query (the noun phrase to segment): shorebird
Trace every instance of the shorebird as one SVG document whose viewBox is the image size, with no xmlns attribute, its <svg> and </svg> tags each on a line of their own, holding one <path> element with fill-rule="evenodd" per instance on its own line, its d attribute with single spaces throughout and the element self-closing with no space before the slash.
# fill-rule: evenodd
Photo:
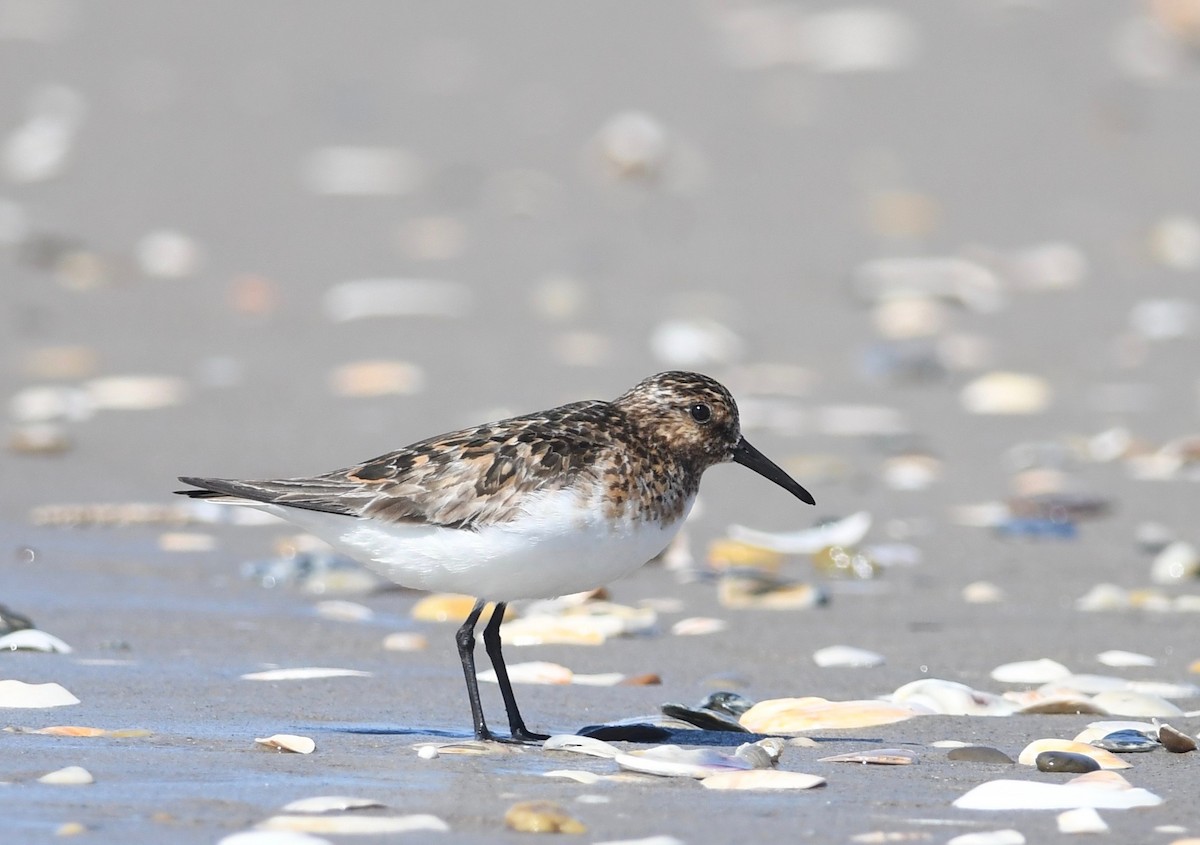
<svg viewBox="0 0 1200 845">
<path fill-rule="evenodd" d="M 474 662 L 475 628 L 488 600 L 496 603 L 481 637 L 500 686 L 513 741 L 532 742 L 546 738 L 527 729 L 518 708 L 501 651 L 500 627 L 508 601 L 554 597 L 596 588 L 632 572 L 666 548 L 689 514 L 705 469 L 730 460 L 748 467 L 811 505 L 812 495 L 741 436 L 737 404 L 725 386 L 702 374 L 673 371 L 650 376 L 612 401 L 588 400 L 437 436 L 349 467 L 314 476 L 257 481 L 186 477 L 179 480 L 200 489 L 178 491 L 185 496 L 259 508 L 294 523 L 396 583 L 409 588 L 467 594 L 478 598 L 456 635 L 477 739 L 492 739 L 481 704 Z"/>
</svg>

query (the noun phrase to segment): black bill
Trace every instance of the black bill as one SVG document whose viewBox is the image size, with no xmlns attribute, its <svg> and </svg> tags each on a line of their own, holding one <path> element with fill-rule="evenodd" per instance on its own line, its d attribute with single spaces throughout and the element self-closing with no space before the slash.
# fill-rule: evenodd
<svg viewBox="0 0 1200 845">
<path fill-rule="evenodd" d="M 803 501 L 811 505 L 815 505 L 815 500 L 809 492 L 794 480 L 783 470 L 751 445 L 742 436 L 732 451 L 732 458 L 735 462 L 747 467 L 784 488 Z"/>
</svg>

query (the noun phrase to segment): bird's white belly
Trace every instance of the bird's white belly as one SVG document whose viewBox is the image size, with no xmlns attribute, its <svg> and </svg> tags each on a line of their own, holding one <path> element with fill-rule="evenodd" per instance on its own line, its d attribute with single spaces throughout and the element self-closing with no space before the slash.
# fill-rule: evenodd
<svg viewBox="0 0 1200 845">
<path fill-rule="evenodd" d="M 525 516 L 510 522 L 468 530 L 426 525 L 398 524 L 300 509 L 266 506 L 269 510 L 308 530 L 398 584 L 416 589 L 462 593 L 497 601 L 553 597 L 595 588 L 628 574 L 665 549 L 682 524 L 691 506 L 690 500 L 680 518 L 666 525 L 653 520 L 607 519 L 602 508 L 581 506 L 578 494 L 569 490 L 540 495 L 528 506 Z"/>
</svg>

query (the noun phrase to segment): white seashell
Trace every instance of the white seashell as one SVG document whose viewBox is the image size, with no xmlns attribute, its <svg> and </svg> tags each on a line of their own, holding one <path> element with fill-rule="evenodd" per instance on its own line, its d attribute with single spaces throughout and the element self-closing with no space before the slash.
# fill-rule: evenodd
<svg viewBox="0 0 1200 845">
<path fill-rule="evenodd" d="M 613 760 L 624 770 L 671 777 L 704 778 L 723 771 L 759 768 L 742 757 L 727 754 L 708 748 L 686 749 L 673 745 L 662 745 L 639 751 L 618 754 Z"/>
<path fill-rule="evenodd" d="M 817 697 L 771 699 L 758 702 L 739 718 L 739 723 L 754 733 L 791 734 L 824 729 L 855 728 L 890 724 L 934 712 L 927 708 L 909 703 L 890 703 L 876 700 L 832 701 Z"/>
<path fill-rule="evenodd" d="M 323 195 L 358 196 L 380 196 L 406 194 L 416 189 L 422 178 L 422 165 L 415 155 L 403 148 L 389 147 L 332 146 L 315 149 L 306 156 L 301 166 L 301 181 L 310 192 Z"/>
<path fill-rule="evenodd" d="M 1093 701 L 1112 715 L 1140 717 L 1169 717 L 1182 716 L 1183 712 L 1179 707 L 1158 696 L 1126 690 L 1117 690 L 1099 693 L 1093 697 Z"/>
<path fill-rule="evenodd" d="M 70 766 L 45 774 L 37 779 L 40 783 L 56 785 L 86 785 L 94 783 L 95 779 L 90 772 L 80 766 Z"/>
<path fill-rule="evenodd" d="M 338 283 L 327 291 L 324 298 L 324 309 L 328 317 L 336 323 L 374 317 L 429 316 L 453 318 L 464 316 L 471 306 L 473 298 L 471 290 L 462 284 L 433 280 L 376 278 Z"/>
<path fill-rule="evenodd" d="M 915 60 L 919 45 L 917 30 L 909 18 L 891 9 L 863 6 L 857 6 L 812 13 L 802 18 L 799 30 L 800 44 L 798 48 L 805 61 L 818 72 L 839 73 L 877 72 L 894 70 L 907 66 Z"/>
<path fill-rule="evenodd" d="M 890 696 L 894 702 L 920 706 L 931 712 L 949 715 L 1005 716 L 1013 714 L 1017 709 L 1017 705 L 995 694 L 973 689 L 963 684 L 942 679 L 930 678 L 911 682 L 900 687 Z"/>
<path fill-rule="evenodd" d="M 324 618 L 342 621 L 366 621 L 374 618 L 374 611 L 367 606 L 354 602 L 343 600 L 325 600 L 317 603 L 314 607 L 317 614 Z"/>
<path fill-rule="evenodd" d="M 814 663 L 823 668 L 837 667 L 858 668 L 869 668 L 885 664 L 885 658 L 880 654 L 864 649 L 842 645 L 834 645 L 817 650 L 813 655 Z"/>
<path fill-rule="evenodd" d="M 728 628 L 728 624 L 725 620 L 707 617 L 690 617 L 675 622 L 671 628 L 671 633 L 677 636 L 696 636 L 722 632 Z M 0 640 L 0 646 L 4 642 Z"/>
<path fill-rule="evenodd" d="M 1164 265 L 1179 270 L 1194 270 L 1200 267 L 1200 222 L 1196 218 L 1183 215 L 1165 217 L 1155 223 L 1150 233 L 1149 241 L 1150 251 L 1154 258 Z"/>
<path fill-rule="evenodd" d="M 566 735 L 553 735 L 543 742 L 543 746 L 545 750 L 577 753 L 609 759 L 613 759 L 624 752 L 611 744 L 591 737 L 568 734 Z"/>
<path fill-rule="evenodd" d="M 712 319 L 671 319 L 658 324 L 652 332 L 649 343 L 652 352 L 657 360 L 667 365 L 681 367 L 708 367 L 730 363 L 741 357 L 744 345 L 742 339 L 728 327 Z"/>
<path fill-rule="evenodd" d="M 810 774 L 770 769 L 757 769 L 753 770 L 720 772 L 700 779 L 701 785 L 708 789 L 731 790 L 794 790 L 807 789 L 825 785 L 825 778 Z"/>
<path fill-rule="evenodd" d="M 976 581 L 964 587 L 961 594 L 965 602 L 977 604 L 1004 602 L 1006 596 L 1005 591 L 993 583 L 985 581 Z"/>
<path fill-rule="evenodd" d="M 16 422 L 22 423 L 45 422 L 61 420 L 81 421 L 91 417 L 95 409 L 86 391 L 76 388 L 53 386 L 35 386 L 22 389 L 14 394 L 9 401 L 9 415 Z"/>
<path fill-rule="evenodd" d="M 601 780 L 601 776 L 593 772 L 581 770 L 553 770 L 542 773 L 544 777 L 551 777 L 569 779 L 587 785 L 593 785 Z"/>
<path fill-rule="evenodd" d="M 232 834 L 219 840 L 217 845 L 334 845 L 330 840 L 295 831 L 272 831 L 254 830 Z"/>
<path fill-rule="evenodd" d="M 917 754 L 909 749 L 885 748 L 852 752 L 821 758 L 817 762 L 844 762 L 879 765 L 908 765 L 918 762 Z"/>
<path fill-rule="evenodd" d="M 1162 798 L 1142 788 L 1134 788 L 1121 778 L 1119 783 L 1108 780 L 1099 780 L 1085 775 L 1062 784 L 1004 779 L 987 782 L 976 787 L 954 801 L 953 806 L 963 809 L 998 810 L 1055 809 L 1069 809 L 1087 807 L 1098 809 L 1124 809 L 1138 807 L 1156 806 L 1162 803 Z M 1094 772 L 1090 774 L 1115 775 L 1111 772 Z"/>
<path fill-rule="evenodd" d="M 1070 675 L 1070 671 L 1067 667 L 1056 661 L 1046 658 L 1036 660 L 1022 661 L 1004 664 L 993 669 L 991 673 L 992 679 L 1007 683 L 1042 684 L 1061 679 Z"/>
<path fill-rule="evenodd" d="M 1189 698 L 1200 696 L 1200 687 L 1194 684 L 1147 680 L 1130 680 L 1126 682 L 1125 689 L 1132 692 L 1168 699 Z"/>
<path fill-rule="evenodd" d="M 1129 591 L 1117 585 L 1106 583 L 1102 583 L 1094 586 L 1083 596 L 1076 600 L 1075 607 L 1079 611 L 1090 612 L 1121 610 L 1130 607 L 1131 601 Z"/>
<path fill-rule="evenodd" d="M 276 734 L 266 738 L 256 738 L 255 742 L 261 745 L 283 751 L 304 754 L 312 753 L 315 749 L 315 741 L 308 737 L 285 734 Z"/>
<path fill-rule="evenodd" d="M 852 547 L 858 544 L 866 535 L 872 523 L 871 513 L 864 511 L 859 511 L 837 521 L 795 532 L 765 532 L 736 525 L 730 526 L 728 533 L 731 538 L 740 542 L 787 554 L 810 554 L 832 546 Z"/>
<path fill-rule="evenodd" d="M 1002 829 L 993 831 L 967 833 L 954 837 L 945 844 L 947 845 L 1024 845 L 1026 839 L 1020 832 L 1014 829 Z"/>
<path fill-rule="evenodd" d="M 429 760 L 436 759 L 440 756 L 440 752 L 437 746 L 431 745 L 425 745 L 418 748 L 417 755 L 420 759 Z"/>
<path fill-rule="evenodd" d="M 544 661 L 534 661 L 507 665 L 510 683 L 523 684 L 563 685 L 572 683 L 575 676 L 572 670 L 562 665 Z M 499 683 L 494 669 L 477 673 L 478 680 L 493 683 Z"/>
<path fill-rule="evenodd" d="M 268 818 L 256 827 L 261 830 L 288 831 L 312 833 L 358 835 L 425 831 L 444 832 L 450 829 L 448 824 L 436 816 L 424 814 L 401 816 L 357 816 L 353 815 L 331 816 L 297 815 L 279 815 Z"/>
<path fill-rule="evenodd" d="M 1122 650 L 1110 650 L 1098 654 L 1096 658 L 1103 665 L 1115 668 L 1142 666 L 1157 666 L 1157 660 L 1148 655 Z"/>
<path fill-rule="evenodd" d="M 1109 828 L 1094 807 L 1082 807 L 1061 813 L 1056 819 L 1059 832 L 1068 834 L 1087 833 L 1107 833 Z"/>
<path fill-rule="evenodd" d="M 290 802 L 281 809 L 289 813 L 319 813 L 370 808 L 381 808 L 387 806 L 372 799 L 343 796 L 317 796 L 309 798 L 301 799 Z"/>
<path fill-rule="evenodd" d="M 316 667 L 269 670 L 241 675 L 241 679 L 264 681 L 301 680 L 341 677 L 370 677 L 372 673 L 363 671 L 337 668 Z"/>
<path fill-rule="evenodd" d="M 670 149 L 667 133 L 662 123 L 650 114 L 640 111 L 627 111 L 612 115 L 599 131 L 595 142 L 602 157 L 614 169 L 614 175 L 621 177 L 637 176 L 647 178 L 657 176 L 664 167 Z"/>
<path fill-rule="evenodd" d="M 383 643 L 384 650 L 390 651 L 411 652 L 424 650 L 428 645 L 428 639 L 422 634 L 407 632 L 394 632 L 385 637 Z"/>
<path fill-rule="evenodd" d="M 1031 766 L 1036 765 L 1036 759 L 1039 754 L 1048 751 L 1059 751 L 1080 754 L 1090 757 L 1096 761 L 1102 769 L 1111 770 L 1130 768 L 1131 764 L 1114 754 L 1106 750 L 1082 743 L 1059 739 L 1049 738 L 1031 741 L 1021 752 L 1018 758 L 1018 763 Z"/>
<path fill-rule="evenodd" d="M 960 402 L 968 413 L 986 415 L 1025 415 L 1041 413 L 1049 406 L 1052 396 L 1052 389 L 1046 380 L 1034 375 L 1001 371 L 995 371 L 979 377 L 966 385 L 960 393 Z"/>
<path fill-rule="evenodd" d="M 72 705 L 80 703 L 79 699 L 57 683 L 29 684 L 16 680 L 0 680 L 0 708 L 40 708 Z"/>
<path fill-rule="evenodd" d="M 187 398 L 189 391 L 187 382 L 178 377 L 126 375 L 92 379 L 84 385 L 93 406 L 98 409 L 117 410 L 154 410 L 182 404 Z"/>
<path fill-rule="evenodd" d="M 1076 693 L 1091 694 L 1125 689 L 1128 683 L 1125 679 L 1113 676 L 1085 673 L 1078 674 L 1070 673 L 1058 679 L 1039 686 L 1038 692 L 1048 694 Z"/>
<path fill-rule="evenodd" d="M 70 653 L 74 650 L 62 640 L 41 630 L 33 629 L 20 629 L 0 636 L 0 651 L 11 650 L 23 650 L 54 653 Z"/>
<path fill-rule="evenodd" d="M 198 271 L 201 261 L 201 249 L 194 239 L 180 232 L 167 229 L 161 229 L 147 233 L 135 245 L 134 256 L 143 274 L 151 278 L 176 279 L 194 275 Z"/>
<path fill-rule="evenodd" d="M 1163 548 L 1155 557 L 1152 563 L 1150 576 L 1152 583 L 1168 585 L 1194 580 L 1200 573 L 1200 552 L 1195 545 L 1185 541 L 1175 541 Z"/>
</svg>

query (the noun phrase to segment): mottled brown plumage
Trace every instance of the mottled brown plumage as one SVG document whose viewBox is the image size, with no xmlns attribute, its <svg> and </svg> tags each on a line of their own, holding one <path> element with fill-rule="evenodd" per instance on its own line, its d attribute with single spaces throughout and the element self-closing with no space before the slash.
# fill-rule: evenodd
<svg viewBox="0 0 1200 845">
<path fill-rule="evenodd" d="M 235 496 L 275 504 L 400 523 L 413 522 L 460 528 L 507 522 L 521 514 L 524 497 L 531 492 L 603 485 L 610 516 L 672 521 L 696 492 L 704 469 L 729 459 L 740 437 L 737 404 L 722 384 L 696 373 L 668 372 L 648 378 L 613 401 L 587 400 L 429 438 L 360 464 L 312 477 L 257 481 L 181 478 L 206 490 L 186 492 L 195 497 Z M 711 417 L 701 424 L 690 413 L 697 403 L 711 408 Z"/>
</svg>

